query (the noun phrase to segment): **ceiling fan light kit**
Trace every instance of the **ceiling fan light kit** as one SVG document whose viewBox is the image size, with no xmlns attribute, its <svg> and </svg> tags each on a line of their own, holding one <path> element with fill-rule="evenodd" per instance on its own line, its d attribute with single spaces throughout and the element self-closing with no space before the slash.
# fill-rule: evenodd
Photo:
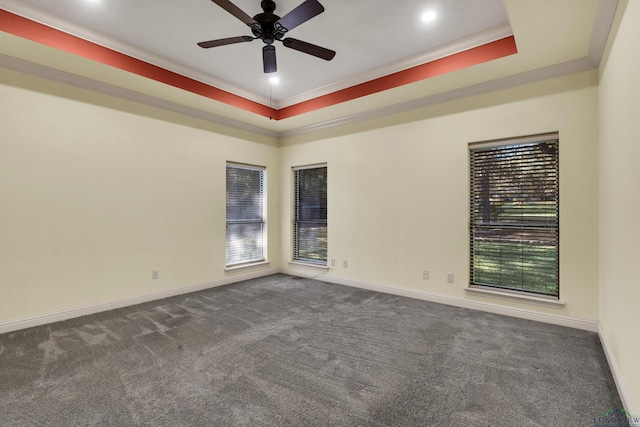
<svg viewBox="0 0 640 427">
<path fill-rule="evenodd" d="M 201 42 L 197 44 L 203 48 L 209 48 L 238 43 L 250 42 L 256 39 L 262 40 L 265 45 L 263 49 L 263 67 L 265 73 L 273 73 L 277 71 L 275 41 L 281 42 L 285 47 L 295 50 L 329 61 L 333 59 L 336 53 L 335 51 L 306 42 L 289 37 L 283 39 L 286 33 L 323 12 L 325 8 L 316 0 L 306 0 L 282 18 L 274 13 L 276 6 L 275 2 L 271 0 L 262 0 L 261 5 L 263 12 L 256 15 L 252 18 L 229 0 L 211 0 L 216 4 L 250 27 L 254 37 L 248 36 L 238 36 Z"/>
</svg>

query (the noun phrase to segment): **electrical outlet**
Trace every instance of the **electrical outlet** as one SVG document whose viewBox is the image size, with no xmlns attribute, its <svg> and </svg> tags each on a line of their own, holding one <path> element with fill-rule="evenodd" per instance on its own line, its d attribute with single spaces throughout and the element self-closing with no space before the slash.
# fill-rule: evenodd
<svg viewBox="0 0 640 427">
<path fill-rule="evenodd" d="M 348 262 L 347 260 L 343 260 L 343 268 L 348 268 Z"/>
<path fill-rule="evenodd" d="M 152 270 L 152 279 L 159 279 L 159 270 Z"/>
<path fill-rule="evenodd" d="M 447 276 L 447 283 L 454 283 L 454 274 L 452 273 L 448 273 Z"/>
<path fill-rule="evenodd" d="M 335 267 L 335 259 L 331 259 L 331 266 L 334 267 Z"/>
<path fill-rule="evenodd" d="M 422 274 L 422 278 L 425 280 L 428 280 L 429 278 L 429 271 L 427 270 L 423 270 Z"/>
</svg>

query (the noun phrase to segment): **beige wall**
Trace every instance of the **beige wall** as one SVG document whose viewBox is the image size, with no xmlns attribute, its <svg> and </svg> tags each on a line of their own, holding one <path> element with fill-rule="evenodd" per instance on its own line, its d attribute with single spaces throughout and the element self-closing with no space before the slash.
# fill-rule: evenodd
<svg viewBox="0 0 640 427">
<path fill-rule="evenodd" d="M 640 320 L 638 316 L 640 305 L 640 282 L 637 269 L 640 261 L 640 250 L 638 246 L 640 239 L 640 193 L 638 189 L 640 182 L 640 81 L 638 77 L 640 58 L 637 53 L 640 40 L 640 1 L 629 1 L 607 61 L 601 65 L 601 78 L 599 88 L 600 139 L 600 321 L 618 365 L 630 401 L 627 409 L 640 412 Z"/>
<path fill-rule="evenodd" d="M 278 206 L 279 158 L 276 140 L 258 137 L 86 91 L 4 70 L 0 70 L 0 275 L 0 323 L 225 279 L 225 172 L 226 160 L 267 166 L 270 234 L 279 236 Z M 279 238 L 271 238 L 269 242 L 270 261 L 277 267 L 280 255 Z M 151 280 L 151 269 L 160 269 L 160 280 Z"/>
<path fill-rule="evenodd" d="M 242 132 L 6 70 L 0 70 L 0 323 L 58 312 L 225 279 L 225 198 L 224 171 L 226 160 L 268 166 L 269 265 L 256 270 L 285 267 L 291 259 L 291 167 L 327 161 L 329 169 L 329 256 L 338 262 L 326 277 L 489 303 L 579 319 L 600 320 L 636 409 L 640 400 L 638 321 L 633 316 L 640 294 L 633 268 L 640 257 L 637 249 L 640 200 L 631 196 L 640 177 L 638 172 L 640 88 L 635 72 L 640 66 L 635 50 L 640 33 L 633 23 L 640 20 L 640 4 L 631 2 L 598 84 L 595 70 L 281 141 Z M 468 142 L 559 131 L 560 135 L 561 189 L 561 299 L 567 303 L 563 310 L 465 295 L 468 278 Z M 151 280 L 151 269 L 160 269 L 160 280 Z M 455 284 L 446 284 L 446 273 L 455 273 Z M 430 280 L 422 280 L 423 269 L 430 270 Z"/>
<path fill-rule="evenodd" d="M 597 73 L 592 71 L 453 102 L 315 135 L 290 138 L 282 142 L 282 260 L 291 260 L 291 166 L 328 162 L 329 258 L 336 258 L 336 266 L 325 273 L 327 277 L 487 302 L 582 319 L 598 320 L 598 208 Z M 469 240 L 469 201 L 468 142 L 553 132 L 560 132 L 561 298 L 567 303 L 563 310 L 465 295 L 464 288 L 468 286 Z M 446 273 L 455 273 L 455 284 L 446 283 Z M 423 269 L 430 270 L 430 280 L 422 280 Z M 341 268 L 344 259 L 348 260 L 348 268 Z"/>
<path fill-rule="evenodd" d="M 0 322 L 12 320 L 224 279 L 224 167 L 227 160 L 268 166 L 270 267 L 286 267 L 291 257 L 291 166 L 322 162 L 329 163 L 329 257 L 339 261 L 327 274 L 332 277 L 499 304 L 589 320 L 598 319 L 597 256 L 597 73 L 588 72 L 476 97 L 281 142 L 229 130 L 154 109 L 8 71 L 0 73 L 3 125 L 0 143 L 0 236 L 0 278 L 6 297 L 0 303 Z M 463 292 L 468 282 L 468 142 L 555 131 L 560 131 L 561 187 L 561 299 L 567 303 L 563 310 L 468 296 Z M 150 280 L 151 269 L 160 269 L 161 280 Z M 455 284 L 446 284 L 446 273 L 455 273 Z M 423 269 L 430 270 L 430 280 L 422 280 Z M 340 267 L 345 259 L 350 263 L 347 269 Z"/>
</svg>

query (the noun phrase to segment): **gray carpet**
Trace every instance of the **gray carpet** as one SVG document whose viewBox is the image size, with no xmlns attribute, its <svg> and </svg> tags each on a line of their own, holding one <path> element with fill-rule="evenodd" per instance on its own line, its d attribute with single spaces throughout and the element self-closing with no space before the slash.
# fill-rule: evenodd
<svg viewBox="0 0 640 427">
<path fill-rule="evenodd" d="M 299 278 L 276 275 L 7 334 L 0 335 L 0 426 L 466 426 L 593 426 L 593 417 L 621 405 L 597 334 Z"/>
</svg>

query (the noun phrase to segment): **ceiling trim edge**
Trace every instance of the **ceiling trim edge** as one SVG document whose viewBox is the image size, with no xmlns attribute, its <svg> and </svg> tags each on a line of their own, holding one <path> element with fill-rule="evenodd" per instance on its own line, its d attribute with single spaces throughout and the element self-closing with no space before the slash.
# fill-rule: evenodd
<svg viewBox="0 0 640 427">
<path fill-rule="evenodd" d="M 605 50 L 618 6 L 620 0 L 600 0 L 593 29 L 588 56 L 571 61 L 550 66 L 539 69 L 478 84 L 397 104 L 344 117 L 280 132 L 278 137 L 283 138 L 295 136 L 377 118 L 386 115 L 400 113 L 441 103 L 509 88 L 570 74 L 598 68 Z"/>
<path fill-rule="evenodd" d="M 159 98 L 84 77 L 6 55 L 0 53 L 0 66 L 12 70 L 112 96 L 113 96 L 197 118 L 238 129 L 276 138 L 286 138 L 346 125 L 421 108 L 460 99 L 492 92 L 597 68 L 590 58 L 586 57 L 542 68 L 453 90 L 343 117 L 315 124 L 278 132 L 259 126 L 249 124 Z"/>
<path fill-rule="evenodd" d="M 274 110 L 270 107 L 185 76 L 92 42 L 2 9 L 0 9 L 0 30 L 56 49 L 76 55 L 178 88 L 269 118 L 274 115 Z"/>
<path fill-rule="evenodd" d="M 317 110 L 337 104 L 423 80 L 508 56 L 517 53 L 517 47 L 513 35 L 508 37 L 448 56 L 353 86 L 284 108 L 275 111 L 276 120 L 281 120 Z"/>
<path fill-rule="evenodd" d="M 438 48 L 367 70 L 363 72 L 311 90 L 281 100 L 274 104 L 276 108 L 280 109 L 348 88 L 408 69 L 487 44 L 514 35 L 510 24 L 504 24 L 452 42 Z"/>
<path fill-rule="evenodd" d="M 613 23 L 614 18 L 619 4 L 619 0 L 600 0 L 592 33 L 592 37 L 588 56 L 597 67 L 599 67 Z"/>
<path fill-rule="evenodd" d="M 6 55 L 0 54 L 0 66 L 24 73 L 118 97 L 238 129 L 276 138 L 285 138 L 376 118 L 390 114 L 394 114 L 467 97 L 483 94 L 547 79 L 597 68 L 602 57 L 618 5 L 620 0 L 600 0 L 588 56 L 571 61 L 546 67 L 512 76 L 481 83 L 467 87 L 406 102 L 315 124 L 278 132 L 259 126 L 249 124 L 158 98 L 41 65 Z"/>
<path fill-rule="evenodd" d="M 517 49 L 513 35 L 462 51 L 388 75 L 280 109 L 273 108 L 191 78 L 72 34 L 0 8 L 0 30 L 56 49 L 76 55 L 184 90 L 275 120 L 279 120 L 302 114 L 402 85 L 422 80 L 516 53 Z"/>
<path fill-rule="evenodd" d="M 231 83 L 214 77 L 189 67 L 183 65 L 151 52 L 121 41 L 115 38 L 109 37 L 99 32 L 63 20 L 46 13 L 26 2 L 17 2 L 9 0 L 0 0 L 0 7 L 14 14 L 54 29 L 110 49 L 123 54 L 194 79 L 211 86 L 218 87 L 226 91 L 265 105 L 269 103 L 268 97 L 253 92 Z"/>
<path fill-rule="evenodd" d="M 513 35 L 512 27 L 507 23 L 488 29 L 474 35 L 457 40 L 439 48 L 424 52 L 378 67 L 345 78 L 294 96 L 276 102 L 270 101 L 268 97 L 245 89 L 239 86 L 178 63 L 151 52 L 123 42 L 103 34 L 53 16 L 25 2 L 16 3 L 9 0 L 0 0 L 0 7 L 8 12 L 50 28 L 115 51 L 122 54 L 176 73 L 252 101 L 265 105 L 272 104 L 274 108 L 279 109 L 306 101 L 353 86 L 448 56 Z"/>
<path fill-rule="evenodd" d="M 279 138 L 279 133 L 259 126 L 253 125 L 187 106 L 130 90 L 113 85 L 52 68 L 0 53 L 0 67 L 38 77 L 84 89 L 162 109 L 237 129 L 271 137 Z"/>
<path fill-rule="evenodd" d="M 404 102 L 319 123 L 288 130 L 279 133 L 279 138 L 285 138 L 332 128 L 400 113 L 452 101 L 489 93 L 505 89 L 589 70 L 597 68 L 587 56 L 578 59 L 526 72 L 481 83 Z"/>
</svg>

